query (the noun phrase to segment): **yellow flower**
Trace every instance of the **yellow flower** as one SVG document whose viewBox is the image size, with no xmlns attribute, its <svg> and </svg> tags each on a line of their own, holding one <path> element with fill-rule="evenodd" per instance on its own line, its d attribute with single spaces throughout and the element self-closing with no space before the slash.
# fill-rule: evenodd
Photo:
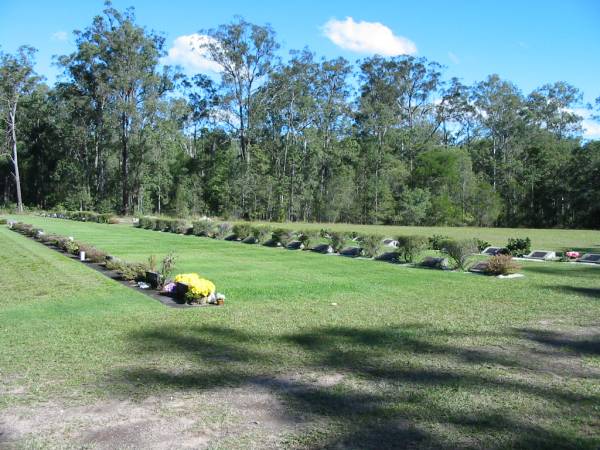
<svg viewBox="0 0 600 450">
<path fill-rule="evenodd" d="M 201 279 L 197 273 L 191 273 L 187 274 L 180 274 L 176 276 L 173 281 L 186 284 L 188 286 L 188 290 L 187 295 L 193 298 L 198 298 L 207 297 L 215 292 L 216 288 L 214 284 L 210 281 L 206 279 L 202 278 Z"/>
</svg>

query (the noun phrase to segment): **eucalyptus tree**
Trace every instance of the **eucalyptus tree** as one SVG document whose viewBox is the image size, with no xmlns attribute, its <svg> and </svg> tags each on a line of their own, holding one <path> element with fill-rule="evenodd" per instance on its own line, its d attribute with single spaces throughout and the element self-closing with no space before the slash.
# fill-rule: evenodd
<svg viewBox="0 0 600 450">
<path fill-rule="evenodd" d="M 577 88 L 565 82 L 556 82 L 552 84 L 546 84 L 535 90 L 527 97 L 526 102 L 531 118 L 536 126 L 547 130 L 553 133 L 559 138 L 565 138 L 581 131 L 580 123 L 583 118 L 573 110 L 582 103 L 583 95 Z"/>
<path fill-rule="evenodd" d="M 110 143 L 120 154 L 121 211 L 127 215 L 131 210 L 133 183 L 130 176 L 132 170 L 131 163 L 140 164 L 141 158 L 139 153 L 144 151 L 143 131 L 150 126 L 158 101 L 172 87 L 169 70 L 162 73 L 158 71 L 159 59 L 164 53 L 164 38 L 137 25 L 132 8 L 121 12 L 112 7 L 111 3 L 107 1 L 104 15 L 95 17 L 91 26 L 81 32 L 75 32 L 77 49 L 73 54 L 58 59 L 68 75 L 66 84 L 89 103 L 86 107 L 95 135 L 96 154 L 100 157 L 105 123 L 109 121 L 115 136 L 111 136 Z"/>
<path fill-rule="evenodd" d="M 21 187 L 21 177 L 19 167 L 19 157 L 18 144 L 19 134 L 17 130 L 17 120 L 20 103 L 23 97 L 31 93 L 39 79 L 34 70 L 34 57 L 36 50 L 29 46 L 20 46 L 15 55 L 0 52 L 0 109 L 5 127 L 5 143 L 0 150 L 0 155 L 6 157 L 11 163 L 17 198 L 17 207 L 19 212 L 23 212 L 23 201 Z"/>
<path fill-rule="evenodd" d="M 228 24 L 223 24 L 216 28 L 202 31 L 204 35 L 208 36 L 203 45 L 209 58 L 221 68 L 221 84 L 223 100 L 223 106 L 228 114 L 235 118 L 231 121 L 226 114 L 223 118 L 235 131 L 239 139 L 240 153 L 241 159 L 249 164 L 250 160 L 249 145 L 254 125 L 253 121 L 254 103 L 256 91 L 271 71 L 276 58 L 276 52 L 280 46 L 275 39 L 275 31 L 268 25 L 261 26 L 247 22 L 238 16 L 235 21 Z"/>
</svg>

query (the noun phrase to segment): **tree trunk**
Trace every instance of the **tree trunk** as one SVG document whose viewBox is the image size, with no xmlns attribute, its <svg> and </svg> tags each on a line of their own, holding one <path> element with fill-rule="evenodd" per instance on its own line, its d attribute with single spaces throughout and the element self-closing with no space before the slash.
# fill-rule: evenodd
<svg viewBox="0 0 600 450">
<path fill-rule="evenodd" d="M 13 155 L 12 157 L 14 169 L 14 176 L 16 188 L 17 200 L 17 204 L 18 212 L 21 213 L 23 212 L 23 206 L 21 189 L 20 176 L 18 161 L 17 141 L 16 132 L 16 114 L 17 104 L 16 101 L 10 113 L 10 122 L 12 143 L 12 147 Z"/>
<path fill-rule="evenodd" d="M 122 212 L 124 215 L 128 215 L 130 211 L 129 196 L 129 185 L 128 181 L 129 173 L 129 150 L 128 146 L 127 125 L 127 118 L 125 114 L 123 114 L 122 119 Z"/>
</svg>

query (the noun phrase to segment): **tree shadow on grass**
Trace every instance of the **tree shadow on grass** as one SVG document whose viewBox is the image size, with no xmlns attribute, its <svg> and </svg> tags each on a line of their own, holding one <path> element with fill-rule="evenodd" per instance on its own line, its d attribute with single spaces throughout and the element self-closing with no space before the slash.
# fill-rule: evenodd
<svg viewBox="0 0 600 450">
<path fill-rule="evenodd" d="M 495 368 L 528 369 L 526 356 L 510 355 L 466 348 L 452 341 L 469 337 L 469 333 L 454 334 L 413 324 L 400 327 L 376 328 L 322 327 L 286 335 L 251 334 L 224 327 L 197 327 L 176 330 L 157 327 L 130 335 L 134 353 L 179 356 L 183 362 L 177 367 L 133 367 L 113 373 L 111 386 L 125 386 L 131 395 L 141 386 L 155 390 L 210 390 L 222 388 L 266 389 L 285 402 L 290 415 L 308 417 L 314 424 L 324 420 L 334 426 L 314 436 L 295 436 L 289 446 L 305 448 L 411 448 L 418 447 L 451 448 L 458 446 L 470 448 L 521 447 L 542 448 L 593 448 L 592 439 L 555 429 L 551 415 L 544 426 L 530 418 L 530 412 L 501 405 L 511 397 L 517 404 L 524 398 L 532 404 L 549 402 L 568 415 L 571 407 L 591 408 L 600 398 L 521 376 L 509 377 L 484 368 L 489 365 Z M 345 377 L 343 382 L 326 385 L 319 378 L 333 373 Z M 543 344 L 554 348 L 556 342 L 551 339 Z M 316 380 L 302 374 L 316 374 Z M 490 396 L 502 401 L 490 403 Z M 298 358 L 287 358 L 288 353 Z"/>
<path fill-rule="evenodd" d="M 600 288 L 591 288 L 574 286 L 564 285 L 559 286 L 553 286 L 553 289 L 566 294 L 575 294 L 587 297 L 594 299 L 600 299 Z M 600 277 L 600 270 L 599 275 Z"/>
<path fill-rule="evenodd" d="M 599 331 L 593 334 L 586 333 L 577 335 L 577 334 L 544 330 L 528 329 L 518 329 L 517 331 L 527 338 L 534 341 L 545 345 L 579 354 L 590 355 L 600 355 L 600 328 L 598 328 Z"/>
</svg>

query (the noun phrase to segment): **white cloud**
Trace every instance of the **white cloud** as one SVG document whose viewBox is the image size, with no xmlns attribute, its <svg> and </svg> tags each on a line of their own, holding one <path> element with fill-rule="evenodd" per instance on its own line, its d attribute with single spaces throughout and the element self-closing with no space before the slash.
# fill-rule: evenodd
<svg viewBox="0 0 600 450">
<path fill-rule="evenodd" d="M 202 73 L 210 72 L 217 73 L 221 71 L 221 66 L 208 58 L 206 50 L 201 47 L 209 42 L 212 38 L 208 36 L 195 33 L 188 35 L 183 35 L 176 38 L 168 52 L 167 56 L 162 59 L 163 64 L 181 65 L 184 68 L 193 73 L 204 72 Z"/>
<path fill-rule="evenodd" d="M 379 54 L 385 56 L 393 56 L 407 54 L 415 54 L 417 51 L 416 45 L 411 41 L 404 37 L 395 35 L 390 28 L 378 22 L 367 22 L 365 21 L 355 22 L 352 17 L 348 17 L 344 20 L 330 19 L 323 27 L 323 33 L 335 44 L 344 49 L 359 53 L 372 54 Z"/>
<path fill-rule="evenodd" d="M 460 60 L 456 54 L 452 52 L 448 52 L 448 56 L 451 61 L 455 64 L 460 64 Z"/>
<path fill-rule="evenodd" d="M 583 136 L 586 139 L 600 139 L 600 123 L 590 119 L 582 120 Z"/>
<path fill-rule="evenodd" d="M 64 31 L 59 31 L 52 34 L 52 39 L 57 41 L 61 41 L 63 42 L 68 40 L 68 33 Z"/>
</svg>

